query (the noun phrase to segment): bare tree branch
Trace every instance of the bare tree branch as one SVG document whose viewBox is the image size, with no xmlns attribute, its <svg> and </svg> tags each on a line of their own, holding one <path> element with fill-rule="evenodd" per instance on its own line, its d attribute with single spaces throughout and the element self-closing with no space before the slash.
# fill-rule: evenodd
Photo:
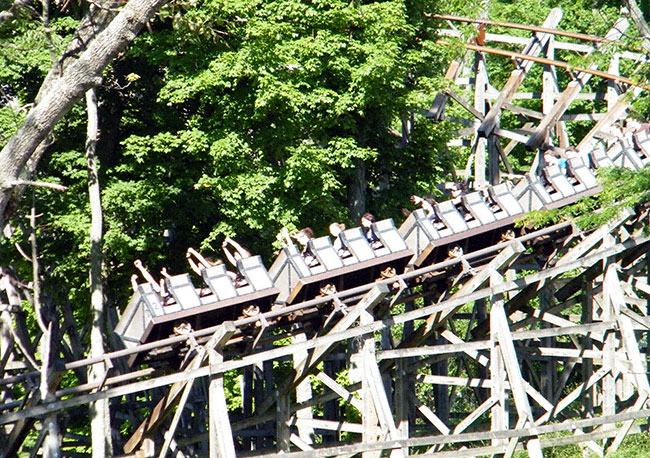
<svg viewBox="0 0 650 458">
<path fill-rule="evenodd" d="M 642 45 L 644 49 L 647 53 L 650 53 L 650 27 L 648 23 L 644 17 L 642 12 L 638 6 L 636 0 L 625 0 L 628 8 L 630 17 L 641 34 L 642 36 Z"/>
<path fill-rule="evenodd" d="M 61 69 L 48 75 L 41 88 L 37 102 L 27 115 L 23 123 L 5 146 L 0 152 L 0 227 L 3 227 L 7 217 L 8 204 L 13 192 L 7 188 L 7 184 L 19 179 L 26 165 L 38 147 L 48 136 L 56 124 L 85 93 L 89 89 L 101 84 L 103 71 L 134 38 L 144 25 L 167 0 L 130 0 L 106 27 L 89 41 L 79 56 L 68 66 L 61 65 Z"/>
</svg>

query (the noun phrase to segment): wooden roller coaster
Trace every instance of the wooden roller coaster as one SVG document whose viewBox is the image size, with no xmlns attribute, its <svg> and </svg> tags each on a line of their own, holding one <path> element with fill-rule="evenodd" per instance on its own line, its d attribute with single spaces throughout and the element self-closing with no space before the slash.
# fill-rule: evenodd
<svg viewBox="0 0 650 458">
<path fill-rule="evenodd" d="M 599 229 L 584 233 L 568 221 L 528 233 L 514 232 L 514 222 L 531 210 L 558 208 L 601 192 L 597 177 L 600 167 L 644 168 L 650 161 L 650 133 L 646 130 L 627 133 L 613 126 L 627 117 L 626 109 L 643 88 L 616 74 L 620 58 L 646 63 L 643 56 L 627 51 L 615 54 L 606 73 L 591 67 L 575 71 L 563 91 L 553 66 L 555 49 L 567 49 L 588 54 L 621 37 L 628 24 L 620 19 L 605 38 L 582 45 L 559 41 L 554 32 L 562 13 L 553 9 L 541 28 L 531 27 L 531 39 L 486 33 L 485 40 L 523 47 L 508 81 L 499 92 L 488 81 L 485 46 L 470 47 L 463 60 L 454 62 L 446 75 L 458 85 L 470 85 L 475 99 L 471 103 L 450 89 L 437 95 L 427 114 L 433 122 L 448 118 L 446 107 L 456 102 L 473 117 L 455 120 L 463 125 L 458 142 L 473 148 L 466 178 L 474 187 L 459 200 L 436 203 L 431 212 L 416 210 L 397 228 L 391 219 L 373 225 L 380 242 L 372 247 L 357 227 L 344 232 L 345 253 L 335 250 L 328 236 L 309 242 L 317 261 L 309 266 L 297 250 L 285 247 L 268 270 L 257 256 L 238 261 L 241 282 L 235 285 L 221 265 L 205 270 L 198 288 L 187 273 L 166 279 L 169 297 L 162 297 L 146 284 L 140 285 L 115 326 L 116 349 L 102 357 L 66 362 L 60 374 L 101 363 L 109 374 L 100 384 L 87 384 L 60 390 L 47 403 L 38 399 L 38 372 L 4 369 L 0 415 L 5 445 L 0 456 L 38 455 L 44 433 L 29 445 L 24 440 L 46 414 L 57 413 L 67 418 L 97 399 L 110 399 L 114 423 L 130 425 L 127 439 L 120 442 L 121 456 L 261 456 L 279 453 L 296 458 L 364 455 L 460 457 L 513 454 L 519 448 L 538 458 L 544 448 L 576 443 L 601 455 L 618 447 L 627 434 L 646 428 L 650 410 L 650 386 L 647 367 L 650 329 L 648 253 L 650 238 L 641 231 L 648 212 L 632 208 Z M 517 142 L 539 152 L 529 172 L 515 177 L 507 155 Z M 517 92 L 534 63 L 544 65 L 542 94 Z M 594 121 L 592 129 L 570 150 L 565 122 Z M 571 103 L 581 98 L 605 99 L 603 113 L 568 113 Z M 567 152 L 571 157 L 560 165 L 544 164 L 541 146 Z M 75 447 L 88 443 L 88 438 L 63 436 L 63 456 L 80 456 Z M 499 126 L 504 109 L 526 123 L 519 131 Z M 592 77 L 605 79 L 607 94 L 581 93 Z M 541 113 L 514 104 L 517 98 L 541 97 Z"/>
</svg>

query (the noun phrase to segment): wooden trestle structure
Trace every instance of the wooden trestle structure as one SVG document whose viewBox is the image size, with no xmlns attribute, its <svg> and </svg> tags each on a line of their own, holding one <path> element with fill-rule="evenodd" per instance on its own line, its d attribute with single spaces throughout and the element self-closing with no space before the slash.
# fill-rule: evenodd
<svg viewBox="0 0 650 458">
<path fill-rule="evenodd" d="M 478 223 L 458 231 L 446 208 L 439 208 L 445 228 L 436 228 L 416 211 L 399 229 L 413 255 L 407 267 L 391 278 L 374 279 L 338 292 L 310 297 L 290 286 L 296 300 L 268 305 L 256 316 L 232 318 L 186 334 L 146 341 L 138 330 L 133 344 L 99 358 L 67 362 L 65 372 L 101 363 L 111 370 L 102 384 L 88 384 L 57 391 L 52 401 L 38 401 L 38 373 L 3 367 L 0 425 L 4 425 L 4 456 L 30 451 L 37 457 L 43 434 L 30 447 L 22 441 L 46 414 L 59 413 L 69 418 L 95 400 L 110 399 L 113 425 L 131 424 L 128 439 L 118 444 L 122 456 L 261 456 L 283 452 L 287 457 L 402 456 L 416 455 L 454 458 L 487 455 L 511 456 L 516 449 L 526 449 L 533 458 L 543 457 L 543 448 L 576 443 L 601 455 L 618 447 L 627 434 L 646 428 L 650 410 L 650 387 L 647 368 L 650 328 L 650 296 L 649 237 L 641 231 L 648 211 L 630 210 L 599 229 L 584 233 L 568 222 L 511 237 L 500 238 L 516 217 L 532 209 L 559 207 L 599 191 L 594 179 L 598 166 L 613 164 L 638 168 L 650 161 L 650 138 L 642 135 L 621 139 L 609 127 L 626 117 L 626 109 L 642 88 L 606 76 L 607 94 L 581 93 L 594 72 L 574 72 L 572 80 L 562 89 L 553 66 L 544 64 L 542 94 L 517 92 L 538 55 L 553 60 L 555 50 L 566 49 L 589 54 L 605 44 L 601 41 L 581 45 L 562 42 L 550 31 L 560 23 L 561 11 L 553 10 L 539 31 L 529 39 L 487 34 L 484 40 L 519 45 L 530 59 L 515 59 L 516 68 L 500 92 L 489 84 L 484 50 L 468 51 L 465 61 L 454 62 L 447 75 L 458 84 L 471 84 L 475 100 L 467 101 L 451 90 L 438 94 L 428 114 L 434 121 L 446 118 L 445 106 L 457 102 L 471 115 L 462 131 L 472 149 L 471 173 L 475 190 L 489 189 L 495 209 L 501 197 L 512 199 L 491 217 L 481 214 L 468 199 L 465 204 Z M 570 162 L 572 182 L 535 162 L 530 172 L 513 180 L 513 187 L 502 185 L 501 170 L 513 175 L 501 137 L 534 149 L 552 141 L 560 151 L 570 147 L 564 123 L 578 120 L 594 120 L 594 126 L 577 145 L 579 161 Z M 566 114 L 573 100 L 606 99 L 604 113 Z M 504 109 L 523 119 L 524 126 L 517 130 L 499 126 Z M 615 53 L 607 73 L 616 75 L 619 59 L 642 61 L 642 56 L 627 52 Z M 65 447 L 87 443 L 87 438 L 63 436 L 63 456 L 80 456 Z M 542 112 L 520 108 L 515 99 L 540 97 Z M 196 294 L 199 308 L 220 301 L 216 288 L 208 300 Z M 615 41 L 627 26 L 620 20 L 606 38 Z M 271 269 L 272 280 L 289 278 L 280 267 Z M 134 317 L 147 292 L 130 304 Z M 297 285 L 308 288 L 309 269 Z M 120 336 L 129 337 L 128 326 L 122 324 Z M 448 250 L 453 242 L 465 251 Z M 3 362 L 11 359 L 3 347 Z"/>
</svg>

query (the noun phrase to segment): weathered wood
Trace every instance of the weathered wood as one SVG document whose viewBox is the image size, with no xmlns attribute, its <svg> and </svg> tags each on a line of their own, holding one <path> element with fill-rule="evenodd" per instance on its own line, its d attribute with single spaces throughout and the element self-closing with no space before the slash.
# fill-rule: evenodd
<svg viewBox="0 0 650 458">
<path fill-rule="evenodd" d="M 595 137 L 601 132 L 607 131 L 609 127 L 621 118 L 630 105 L 643 90 L 644 88 L 633 86 L 624 93 L 618 100 L 613 107 L 609 108 L 606 115 L 596 123 L 594 127 L 584 136 L 577 146 L 577 150 L 588 152 L 597 141 Z"/>
<path fill-rule="evenodd" d="M 411 400 L 416 406 L 418 410 L 426 420 L 430 422 L 434 426 L 443 434 L 449 434 L 451 431 L 447 425 L 427 406 L 422 403 L 416 396 L 414 393 L 411 393 Z"/>
<path fill-rule="evenodd" d="M 311 382 L 307 378 L 296 386 L 296 402 L 301 403 L 309 401 L 312 397 Z M 301 441 L 307 445 L 311 445 L 312 441 L 313 429 L 305 426 L 298 426 L 298 435 Z M 300 351 L 293 354 L 294 369 L 298 365 L 300 361 L 305 360 L 308 356 L 308 351 Z M 297 411 L 296 414 L 297 418 L 304 419 L 312 419 L 313 417 L 311 408 L 304 408 Z M 292 336 L 292 343 L 307 342 L 307 336 L 305 332 L 298 332 Z"/>
<path fill-rule="evenodd" d="M 357 356 L 356 363 L 361 380 L 362 416 L 363 431 L 362 438 L 364 442 L 375 442 L 387 439 L 389 433 L 386 416 L 381 410 L 382 406 L 380 402 L 377 402 L 377 395 L 372 392 L 378 389 L 376 385 L 382 378 L 374 379 L 374 375 L 368 370 L 368 366 L 372 364 L 376 364 L 374 335 L 366 335 L 362 341 Z M 364 310 L 360 315 L 359 324 L 368 324 L 372 322 L 373 318 L 369 313 Z M 363 458 L 378 458 L 382 455 L 377 451 L 363 453 Z"/>
<path fill-rule="evenodd" d="M 316 378 L 338 395 L 341 398 L 347 401 L 358 410 L 361 412 L 363 408 L 361 401 L 357 398 L 344 387 L 338 383 L 330 377 L 325 373 L 325 372 L 321 371 L 316 374 Z"/>
<path fill-rule="evenodd" d="M 310 429 L 322 429 L 336 431 L 342 431 L 363 434 L 363 426 L 362 424 L 339 421 L 334 421 L 315 419 L 299 418 L 297 417 L 292 420 L 292 423 L 299 427 L 303 426 Z"/>
<path fill-rule="evenodd" d="M 526 60 L 518 64 L 518 68 L 514 70 L 501 91 L 499 98 L 495 101 L 478 129 L 479 135 L 486 137 L 491 134 L 497 124 L 504 103 L 510 100 L 532 66 L 532 61 Z M 548 33 L 536 33 L 526 47 L 522 54 L 532 56 L 539 54 L 552 35 Z M 554 29 L 560 22 L 562 15 L 562 11 L 556 8 L 551 11 L 542 26 L 547 29 Z"/>
<path fill-rule="evenodd" d="M 519 416 L 519 421 L 523 426 L 534 424 L 534 419 L 530 405 L 527 396 L 515 349 L 508 326 L 507 318 L 503 304 L 503 298 L 500 296 L 495 296 L 492 303 L 491 316 L 494 316 L 494 329 L 492 329 L 492 333 L 496 334 L 498 346 L 502 357 L 514 400 L 516 409 Z M 527 442 L 526 447 L 531 457 L 536 458 L 543 458 L 539 439 L 532 439 Z M 501 283 L 503 280 L 499 274 L 493 273 L 490 280 L 494 283 Z"/>
<path fill-rule="evenodd" d="M 329 330 L 329 335 L 334 335 L 343 331 L 349 328 L 358 320 L 362 313 L 372 310 L 389 292 L 388 287 L 384 284 L 379 284 L 366 294 L 362 300 L 355 306 Z M 298 363 L 292 380 L 289 381 L 281 391 L 287 391 L 292 387 L 299 383 L 308 375 L 310 370 L 322 360 L 332 348 L 331 344 L 327 344 L 321 346 L 315 347 L 309 356 Z"/>
<path fill-rule="evenodd" d="M 170 410 L 176 403 L 187 383 L 195 379 L 192 377 L 184 377 L 177 381 L 173 382 L 167 394 L 154 408 L 151 414 L 136 430 L 125 444 L 123 448 L 126 453 L 133 452 L 145 435 L 150 433 L 155 430 L 170 412 Z M 218 329 L 204 346 L 188 365 L 186 371 L 192 371 L 198 369 L 204 362 L 208 355 L 208 351 L 221 347 L 236 330 L 232 322 L 224 322 Z"/>
<path fill-rule="evenodd" d="M 228 414 L 227 401 L 224 389 L 223 378 L 223 374 L 216 374 L 210 378 L 208 401 L 209 440 L 210 458 L 230 458 L 236 456 L 230 420 Z M 214 365 L 223 361 L 223 356 L 215 349 L 209 353 L 210 364 Z"/>
<path fill-rule="evenodd" d="M 545 140 L 548 134 L 548 129 L 560 119 L 571 103 L 575 100 L 575 96 L 583 89 L 594 74 L 583 72 L 579 72 L 572 81 L 568 84 L 566 89 L 555 103 L 552 108 L 540 123 L 535 132 L 526 143 L 526 147 L 531 150 L 538 148 Z M 618 20 L 606 35 L 605 40 L 615 41 L 619 39 L 628 27 L 630 23 L 623 18 Z M 596 70 L 598 66 L 596 63 L 589 65 L 588 70 Z"/>
<path fill-rule="evenodd" d="M 489 280 L 490 272 L 505 268 L 513 262 L 525 249 L 521 243 L 516 242 L 506 246 L 489 264 L 485 266 L 477 273 L 455 293 L 452 295 L 451 300 L 473 293 L 477 289 L 481 287 L 485 282 Z M 439 327 L 456 312 L 457 309 L 465 303 L 463 303 L 456 307 L 437 314 L 431 314 L 426 320 L 414 333 L 409 340 L 402 342 L 412 347 L 421 344 L 428 335 L 433 331 Z"/>
</svg>

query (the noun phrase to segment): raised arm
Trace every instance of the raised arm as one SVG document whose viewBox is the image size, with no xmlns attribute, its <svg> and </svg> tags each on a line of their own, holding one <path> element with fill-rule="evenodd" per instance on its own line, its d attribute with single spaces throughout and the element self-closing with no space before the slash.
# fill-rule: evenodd
<svg viewBox="0 0 650 458">
<path fill-rule="evenodd" d="M 191 247 L 188 247 L 186 254 L 186 258 L 190 266 L 195 273 L 200 276 L 202 270 L 210 267 L 211 265 L 201 254 Z M 196 258 L 196 260 L 192 258 Z"/>
<path fill-rule="evenodd" d="M 286 228 L 283 228 L 277 236 L 277 238 L 281 243 L 284 247 L 294 246 L 294 244 L 288 231 Z"/>
<path fill-rule="evenodd" d="M 224 244 L 228 244 L 228 243 L 233 246 L 241 258 L 247 258 L 251 256 L 251 253 L 237 242 L 233 239 L 229 237 L 225 237 Z"/>
<path fill-rule="evenodd" d="M 144 267 L 141 260 L 137 259 L 134 262 L 134 266 L 138 269 L 145 280 L 151 285 L 154 290 L 160 294 L 162 294 L 162 289 L 160 285 L 148 271 Z"/>
<path fill-rule="evenodd" d="M 137 292 L 138 290 L 138 283 L 137 278 L 138 280 L 138 275 L 136 274 L 132 274 L 131 279 L 132 289 L 133 287 L 134 292 Z"/>
<path fill-rule="evenodd" d="M 434 209 L 432 205 L 429 201 L 430 200 L 426 199 L 413 195 L 412 195 L 410 199 L 415 205 L 420 205 L 426 212 L 426 216 L 430 218 L 434 215 Z"/>
<path fill-rule="evenodd" d="M 227 260 L 231 263 L 230 264 L 236 267 L 237 265 L 237 261 L 236 259 L 230 251 L 227 246 L 227 243 L 224 241 L 222 244 L 222 248 Z"/>
</svg>

